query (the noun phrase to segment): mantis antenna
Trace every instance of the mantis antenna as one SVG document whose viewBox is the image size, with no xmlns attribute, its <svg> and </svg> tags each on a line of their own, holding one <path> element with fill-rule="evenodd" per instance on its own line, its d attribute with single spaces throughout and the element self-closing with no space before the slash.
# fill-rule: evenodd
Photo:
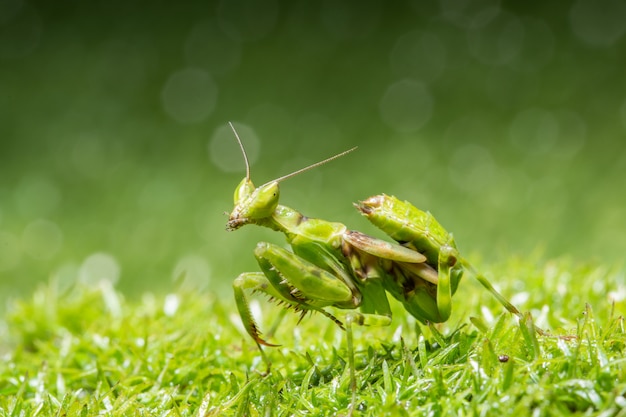
<svg viewBox="0 0 626 417">
<path fill-rule="evenodd" d="M 246 178 L 249 182 L 250 178 L 250 168 L 247 155 L 244 147 L 239 137 L 237 132 L 232 123 L 232 122 L 229 121 L 228 123 L 234 133 L 234 134 L 242 152 L 244 158 L 246 169 Z"/>
<path fill-rule="evenodd" d="M 306 167 L 300 169 L 291 173 L 280 177 L 272 181 L 269 181 L 268 184 L 272 182 L 279 182 L 283 180 L 287 179 L 312 169 L 325 164 L 343 156 L 359 148 L 356 146 L 352 148 L 330 157 L 326 159 L 310 165 Z"/>
<path fill-rule="evenodd" d="M 279 182 L 297 175 L 332 161 L 352 152 L 358 148 L 357 146 L 335 155 L 323 160 L 300 169 L 291 173 L 280 177 L 274 180 L 268 182 L 264 185 L 274 182 Z M 233 131 L 237 141 L 241 149 L 244 159 L 246 167 L 246 179 L 250 181 L 250 169 L 248 160 L 246 152 L 244 147 L 231 121 L 227 122 Z"/>
</svg>

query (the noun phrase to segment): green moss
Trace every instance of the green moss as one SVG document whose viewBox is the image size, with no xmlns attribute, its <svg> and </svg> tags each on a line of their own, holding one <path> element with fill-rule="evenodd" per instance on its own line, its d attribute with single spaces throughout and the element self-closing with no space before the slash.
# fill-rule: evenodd
<svg viewBox="0 0 626 417">
<path fill-rule="evenodd" d="M 0 416 L 157 415 L 334 415 L 348 411 L 350 396 L 344 333 L 322 316 L 307 317 L 298 327 L 296 317 L 286 316 L 272 340 L 283 346 L 265 350 L 273 365 L 268 375 L 254 344 L 240 329 L 233 300 L 206 292 L 183 290 L 164 296 L 147 295 L 129 301 L 105 281 L 93 288 L 76 286 L 60 293 L 53 282 L 36 290 L 32 298 L 12 303 L 1 327 L 9 333 L 0 346 Z M 484 269 L 488 276 L 515 276 L 518 280 L 499 280 L 503 294 L 514 295 L 520 308 L 531 312 L 537 325 L 574 338 L 542 337 L 526 330 L 530 323 L 518 323 L 484 290 L 470 281 L 463 281 L 453 303 L 454 314 L 449 322 L 436 327 L 419 325 L 395 303 L 392 328 L 356 328 L 357 415 L 615 415 L 624 412 L 626 391 L 623 272 L 591 266 L 577 266 L 561 259 L 536 268 L 536 262 L 514 260 Z M 267 329 L 280 311 L 261 302 L 265 318 L 259 321 Z"/>
</svg>

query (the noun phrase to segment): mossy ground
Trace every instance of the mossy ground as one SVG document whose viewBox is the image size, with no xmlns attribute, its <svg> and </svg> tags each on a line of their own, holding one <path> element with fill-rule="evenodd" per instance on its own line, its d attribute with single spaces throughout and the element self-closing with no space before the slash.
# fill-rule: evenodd
<svg viewBox="0 0 626 417">
<path fill-rule="evenodd" d="M 333 323 L 318 314 L 299 323 L 290 313 L 282 322 L 272 340 L 283 346 L 265 350 L 272 363 L 269 375 L 253 342 L 242 331 L 232 298 L 182 288 L 163 296 L 147 294 L 139 299 L 128 299 L 105 281 L 93 289 L 78 284 L 62 291 L 52 282 L 37 289 L 31 298 L 12 303 L 0 329 L 6 334 L 0 347 L 0 416 L 87 416 L 322 415 L 347 414 L 350 400 L 345 334 Z M 455 298 L 453 319 L 443 325 L 428 326 L 417 323 L 395 304 L 392 328 L 358 328 L 355 335 L 358 386 L 356 415 L 517 415 L 626 415 L 626 340 L 623 315 L 625 291 L 622 271 L 593 266 L 581 266 L 562 260 L 541 263 L 513 260 L 501 265 L 481 266 L 489 277 L 524 310 L 532 313 L 535 324 L 562 335 L 572 335 L 570 339 L 540 336 L 529 330 L 530 321 L 520 323 L 505 312 L 480 285 L 464 280 Z M 260 300 L 261 326 L 267 330 L 280 311 Z"/>
</svg>

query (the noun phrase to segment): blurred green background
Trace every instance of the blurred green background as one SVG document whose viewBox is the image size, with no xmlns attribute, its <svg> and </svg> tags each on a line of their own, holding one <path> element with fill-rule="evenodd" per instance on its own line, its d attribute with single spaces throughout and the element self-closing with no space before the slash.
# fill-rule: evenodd
<svg viewBox="0 0 626 417">
<path fill-rule="evenodd" d="M 0 0 L 0 291 L 3 299 L 30 293 L 36 284 L 52 278 L 67 286 L 76 280 L 91 283 L 107 277 L 128 294 L 169 290 L 181 284 L 227 292 L 234 277 L 243 270 L 257 270 L 252 251 L 258 239 L 282 243 L 282 235 L 252 227 L 228 234 L 224 229 L 234 189 L 245 173 L 240 153 L 226 122 L 234 121 L 252 159 L 252 178 L 258 185 L 358 144 L 358 152 L 283 183 L 282 202 L 310 216 L 345 222 L 349 227 L 379 235 L 352 207 L 351 202 L 382 192 L 394 194 L 432 212 L 455 235 L 461 249 L 486 263 L 511 256 L 565 257 L 621 264 L 626 244 L 625 190 L 626 158 L 626 3 L 617 0 L 541 2 L 475 0 L 403 1 L 278 1 L 226 0 L 219 2 L 187 1 L 46 1 Z M 175 281 L 186 270 L 184 283 Z"/>
</svg>

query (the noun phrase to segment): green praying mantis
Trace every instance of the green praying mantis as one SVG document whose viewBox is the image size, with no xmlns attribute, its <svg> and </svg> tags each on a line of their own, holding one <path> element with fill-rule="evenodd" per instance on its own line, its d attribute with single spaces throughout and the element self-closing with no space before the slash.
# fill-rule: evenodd
<svg viewBox="0 0 626 417">
<path fill-rule="evenodd" d="M 352 346 L 352 325 L 369 326 L 388 326 L 391 322 L 392 316 L 387 294 L 398 300 L 411 315 L 421 322 L 442 323 L 451 316 L 452 298 L 464 273 L 476 279 L 510 312 L 523 319 L 522 313 L 496 290 L 486 278 L 460 256 L 452 235 L 445 230 L 429 212 L 421 211 L 408 202 L 383 194 L 374 196 L 354 204 L 358 211 L 377 227 L 392 238 L 393 242 L 383 240 L 349 229 L 341 223 L 307 217 L 293 209 L 279 204 L 279 182 L 334 160 L 352 152 L 354 148 L 256 187 L 252 184 L 247 154 L 234 126 L 230 124 L 241 149 L 246 167 L 246 175 L 236 188 L 234 194 L 234 207 L 229 216 L 227 230 L 232 231 L 249 224 L 256 224 L 283 233 L 292 250 L 261 241 L 253 251 L 262 272 L 244 272 L 236 278 L 233 285 L 236 304 L 246 331 L 256 343 L 269 369 L 269 363 L 261 346 L 278 346 L 268 342 L 263 338 L 250 310 L 246 292 L 262 292 L 274 301 L 304 315 L 310 312 L 319 312 L 346 330 L 352 392 L 352 408 L 355 401 L 356 384 Z M 347 311 L 340 319 L 327 310 L 328 306 Z"/>
</svg>

